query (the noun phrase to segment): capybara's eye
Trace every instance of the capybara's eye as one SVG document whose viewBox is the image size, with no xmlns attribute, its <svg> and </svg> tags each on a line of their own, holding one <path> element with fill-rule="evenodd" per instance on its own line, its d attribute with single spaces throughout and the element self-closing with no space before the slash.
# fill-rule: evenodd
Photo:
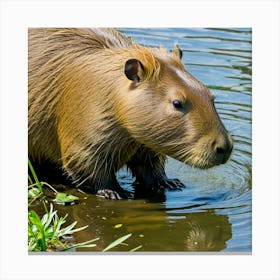
<svg viewBox="0 0 280 280">
<path fill-rule="evenodd" d="M 173 100 L 172 103 L 174 107 L 174 108 L 178 109 L 182 109 L 183 107 L 182 103 L 178 100 Z"/>
</svg>

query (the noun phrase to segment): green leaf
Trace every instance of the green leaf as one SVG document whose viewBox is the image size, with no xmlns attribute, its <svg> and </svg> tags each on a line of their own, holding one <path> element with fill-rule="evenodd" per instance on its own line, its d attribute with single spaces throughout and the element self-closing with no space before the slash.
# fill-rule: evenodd
<svg viewBox="0 0 280 280">
<path fill-rule="evenodd" d="M 28 199 L 37 197 L 42 194 L 40 190 L 38 189 L 40 188 L 30 188 L 32 189 L 28 190 L 28 198 L 30 198 Z"/>
<path fill-rule="evenodd" d="M 65 228 L 62 229 L 58 231 L 57 235 L 60 237 L 61 237 L 68 234 L 68 235 L 72 233 L 72 229 L 74 228 L 77 223 L 77 221 L 74 222 Z"/>
<path fill-rule="evenodd" d="M 130 250 L 130 252 L 134 252 L 140 249 L 141 247 L 142 249 L 142 245 L 139 246 L 135 248 Z"/>
<path fill-rule="evenodd" d="M 28 157 L 28 165 L 34 179 L 37 185 L 41 192 L 42 194 L 43 192 L 43 190 L 42 185 L 38 179 L 38 178 L 32 165 Z"/>
<path fill-rule="evenodd" d="M 76 200 L 78 200 L 80 199 L 76 196 L 69 194 L 63 193 L 59 193 L 59 191 L 56 195 L 55 201 L 58 203 L 70 203 Z"/>
<path fill-rule="evenodd" d="M 101 238 L 97 238 L 84 242 L 72 245 L 73 246 L 68 247 L 65 249 L 63 250 L 66 251 L 76 248 L 83 248 L 96 247 L 96 244 L 90 244 L 92 243 L 100 239 Z"/>
<path fill-rule="evenodd" d="M 105 252 L 113 248 L 114 247 L 115 247 L 127 239 L 133 234 L 131 233 L 127 235 L 126 235 L 122 237 L 121 237 L 110 244 L 102 251 Z"/>
<path fill-rule="evenodd" d="M 50 225 L 53 219 L 57 214 L 57 210 L 53 211 L 53 206 L 51 203 L 50 208 L 50 209 L 48 213 L 44 214 L 44 216 L 42 218 L 41 222 L 44 227 L 44 229 L 47 229 Z"/>
<path fill-rule="evenodd" d="M 67 234 L 73 234 L 74 233 L 85 229 L 88 228 L 88 225 L 84 226 L 79 228 L 73 229 L 70 231 L 71 232 Z"/>
</svg>

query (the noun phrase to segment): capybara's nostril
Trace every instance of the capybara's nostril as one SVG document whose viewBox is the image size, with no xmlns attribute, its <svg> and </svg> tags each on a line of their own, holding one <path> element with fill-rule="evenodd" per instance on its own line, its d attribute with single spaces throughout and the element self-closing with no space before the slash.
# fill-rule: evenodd
<svg viewBox="0 0 280 280">
<path fill-rule="evenodd" d="M 223 147 L 217 147 L 216 150 L 217 154 L 222 154 L 226 153 L 226 149 Z"/>
<path fill-rule="evenodd" d="M 215 143 L 214 148 L 217 155 L 220 160 L 221 163 L 225 163 L 228 159 L 232 151 L 233 147 L 232 141 L 230 137 L 226 136 L 227 137 L 221 137 L 213 143 Z"/>
</svg>

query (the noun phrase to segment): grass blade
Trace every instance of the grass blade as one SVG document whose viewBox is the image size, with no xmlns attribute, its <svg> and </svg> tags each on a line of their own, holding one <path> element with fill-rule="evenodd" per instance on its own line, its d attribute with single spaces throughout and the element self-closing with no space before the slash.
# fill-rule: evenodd
<svg viewBox="0 0 280 280">
<path fill-rule="evenodd" d="M 130 252 L 134 252 L 140 249 L 141 247 L 142 249 L 142 245 L 139 246 L 135 248 L 130 250 Z"/>
<path fill-rule="evenodd" d="M 92 247 L 96 247 L 96 244 L 90 244 L 92 243 L 100 239 L 101 238 L 97 238 L 84 242 L 76 244 L 73 245 L 63 250 L 65 251 L 72 250 L 72 249 L 85 247 L 86 248 Z"/>
<path fill-rule="evenodd" d="M 115 247 L 127 239 L 133 234 L 131 233 L 127 235 L 126 235 L 122 237 L 121 237 L 110 244 L 102 251 L 105 252 L 113 248 L 114 247 Z"/>
<path fill-rule="evenodd" d="M 43 189 L 41 184 L 40 181 L 39 181 L 34 169 L 29 159 L 28 157 L 28 165 L 34 179 L 38 187 L 43 194 Z"/>
<path fill-rule="evenodd" d="M 40 240 L 38 240 L 39 245 L 40 243 L 41 249 L 42 251 L 46 251 L 47 245 L 46 246 L 46 241 L 45 232 L 43 226 L 41 222 L 41 220 L 38 215 L 35 211 L 31 210 L 28 214 L 29 222 L 35 226 L 40 234 Z"/>
</svg>

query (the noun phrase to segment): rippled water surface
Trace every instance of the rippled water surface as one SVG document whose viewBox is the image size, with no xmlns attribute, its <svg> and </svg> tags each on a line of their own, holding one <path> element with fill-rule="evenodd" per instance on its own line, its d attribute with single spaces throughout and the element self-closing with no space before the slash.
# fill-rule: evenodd
<svg viewBox="0 0 280 280">
<path fill-rule="evenodd" d="M 96 247 L 87 250 L 97 251 L 102 249 L 114 240 L 128 233 L 133 233 L 130 238 L 113 250 L 118 251 L 127 251 L 141 245 L 140 251 L 213 251 L 236 252 L 251 252 L 252 248 L 252 207 L 251 156 L 251 65 L 251 29 L 235 28 L 237 29 L 121 29 L 126 35 L 130 36 L 137 42 L 150 46 L 156 46 L 160 45 L 171 50 L 176 41 L 183 51 L 183 60 L 189 72 L 209 87 L 216 97 L 215 102 L 217 110 L 226 127 L 233 136 L 234 140 L 234 148 L 231 158 L 227 164 L 206 170 L 195 169 L 169 158 L 166 169 L 168 176 L 179 178 L 187 187 L 181 191 L 167 191 L 162 200 L 144 199 L 113 201 L 104 200 L 88 194 L 84 195 L 77 193 L 81 198 L 79 204 L 66 207 L 57 206 L 62 213 L 66 212 L 81 226 L 89 224 L 89 228 L 75 235 L 76 242 L 82 242 L 96 237 L 100 237 Z M 134 179 L 123 169 L 118 174 L 118 178 L 122 186 L 127 189 L 133 191 L 132 183 Z M 115 229 L 116 223 L 121 225 Z"/>
</svg>

